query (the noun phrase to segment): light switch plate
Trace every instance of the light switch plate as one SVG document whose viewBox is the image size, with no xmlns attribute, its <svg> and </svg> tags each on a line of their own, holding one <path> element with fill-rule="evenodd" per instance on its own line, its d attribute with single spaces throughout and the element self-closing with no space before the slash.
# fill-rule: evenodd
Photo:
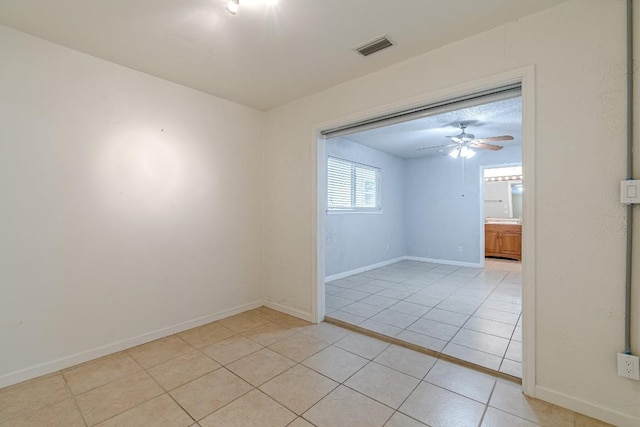
<svg viewBox="0 0 640 427">
<path fill-rule="evenodd" d="M 628 204 L 633 204 L 640 203 L 640 180 L 625 180 L 621 182 L 621 203 Z"/>
</svg>

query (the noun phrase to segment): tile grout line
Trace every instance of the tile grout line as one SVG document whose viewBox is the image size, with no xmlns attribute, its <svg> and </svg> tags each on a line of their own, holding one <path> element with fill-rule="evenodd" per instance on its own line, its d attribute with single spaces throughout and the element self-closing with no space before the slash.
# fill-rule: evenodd
<svg viewBox="0 0 640 427">
<path fill-rule="evenodd" d="M 520 378 L 501 372 L 461 359 L 405 341 L 393 337 L 389 337 L 357 326 L 342 322 L 336 319 L 329 318 L 325 321 L 336 325 L 389 343 L 440 359 L 454 363 L 458 365 L 466 367 L 516 383 L 521 384 L 522 380 Z"/>
<path fill-rule="evenodd" d="M 456 327 L 458 327 L 458 329 L 454 335 L 447 341 L 442 350 L 437 352 L 444 355 L 443 350 L 452 342 L 455 337 L 464 327 L 474 315 L 489 299 L 498 289 L 505 281 L 511 272 L 516 270 L 489 269 L 488 271 L 485 266 L 483 270 L 472 276 L 468 277 L 463 277 L 465 282 L 468 282 L 476 278 L 484 272 L 491 271 L 500 271 L 504 273 L 503 275 L 501 272 L 501 277 L 499 281 L 494 285 L 492 290 L 484 298 L 478 307 L 470 314 L 463 313 L 459 313 L 452 311 L 444 309 L 439 309 L 450 312 L 463 315 L 468 316 L 463 325 L 459 326 L 455 325 L 451 325 L 445 322 L 438 322 L 437 320 L 429 319 L 439 323 Z M 421 316 L 416 320 L 406 327 L 401 330 L 396 336 L 396 337 L 403 332 L 407 331 L 414 324 L 419 320 L 425 318 L 423 317 L 436 308 L 443 302 L 447 299 L 454 295 L 458 294 L 461 290 L 467 288 L 461 287 L 456 287 L 456 289 L 441 301 L 435 306 L 430 308 L 426 313 Z M 467 346 L 463 344 L 457 344 L 464 347 L 496 357 L 500 359 L 498 366 L 497 372 L 501 372 L 499 370 L 506 356 L 506 353 L 511 343 L 511 339 L 509 339 L 506 347 L 504 352 L 502 356 L 496 355 L 473 347 Z M 437 284 L 438 281 L 445 279 L 449 277 L 456 272 L 461 270 L 462 267 L 459 267 L 437 280 L 428 285 L 423 290 Z M 363 321 L 358 324 L 359 325 L 363 324 L 365 321 L 370 320 L 377 315 L 388 308 L 386 308 L 379 312 L 370 316 Z M 391 280 L 390 283 L 395 283 L 399 285 L 403 284 L 407 281 L 413 279 L 407 279 L 401 282 L 395 282 Z M 441 340 L 441 338 L 435 337 L 431 335 L 426 335 L 426 336 L 437 339 Z M 513 325 L 514 331 L 512 331 L 512 335 L 515 330 L 515 327 L 517 327 L 517 320 L 515 325 Z M 411 295 L 401 300 L 401 301 L 409 302 L 405 299 L 410 297 Z M 473 331 L 477 333 L 484 334 L 484 332 L 478 331 Z M 383 292 L 387 289 L 384 289 L 377 292 Z M 507 339 L 503 337 L 497 336 L 498 338 Z M 438 267 L 427 270 L 428 271 L 433 270 Z M 485 334 L 491 336 L 496 336 L 491 334 Z M 521 362 L 514 361 L 514 362 L 521 363 Z M 518 319 L 521 315 L 520 312 Z M 495 311 L 501 311 L 500 309 Z M 490 318 L 485 320 L 491 320 Z M 497 323 L 503 323 L 502 321 Z"/>
</svg>

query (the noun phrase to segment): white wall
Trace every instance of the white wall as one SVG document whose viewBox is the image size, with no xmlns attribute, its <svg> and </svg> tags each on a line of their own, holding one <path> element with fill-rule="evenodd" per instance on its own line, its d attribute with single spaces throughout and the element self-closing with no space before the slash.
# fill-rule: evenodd
<svg viewBox="0 0 640 427">
<path fill-rule="evenodd" d="M 315 219 L 317 150 L 314 129 L 329 123 L 345 122 L 417 100 L 451 93 L 456 86 L 521 67 L 535 65 L 535 122 L 534 123 L 536 205 L 535 254 L 529 254 L 536 273 L 536 395 L 621 425 L 640 424 L 640 383 L 616 376 L 616 353 L 623 348 L 624 269 L 624 209 L 618 201 L 619 180 L 625 177 L 625 6 L 622 0 L 576 0 L 432 52 L 371 75 L 341 85 L 270 111 L 266 123 L 264 193 L 265 252 L 263 261 L 266 298 L 308 314 L 312 312 L 316 249 Z"/>
<path fill-rule="evenodd" d="M 481 208 L 481 166 L 522 162 L 522 146 L 510 146 L 498 151 L 476 150 L 476 156 L 464 161 L 441 155 L 406 160 L 405 179 L 405 239 L 408 256 L 446 261 L 453 261 L 481 265 L 485 254 L 480 249 L 481 238 L 484 232 Z"/>
<path fill-rule="evenodd" d="M 397 258 L 405 255 L 403 207 L 404 191 L 404 159 L 349 141 L 344 138 L 335 138 L 326 141 L 326 155 L 358 162 L 381 168 L 381 197 L 382 211 L 373 213 L 352 212 L 348 213 L 340 212 L 326 214 L 326 256 L 325 275 L 329 276 Z M 320 195 L 326 198 L 326 192 Z"/>
<path fill-rule="evenodd" d="M 0 230 L 0 387 L 211 320 L 261 300 L 260 273 L 260 151 L 264 113 L 232 103 L 63 48 L 0 26 Z"/>
</svg>

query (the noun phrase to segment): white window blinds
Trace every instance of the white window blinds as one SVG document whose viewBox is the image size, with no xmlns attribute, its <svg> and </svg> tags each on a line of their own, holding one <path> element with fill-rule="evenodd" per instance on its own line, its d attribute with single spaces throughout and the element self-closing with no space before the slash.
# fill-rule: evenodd
<svg viewBox="0 0 640 427">
<path fill-rule="evenodd" d="M 327 175 L 328 191 L 328 210 L 357 211 L 380 210 L 380 169 L 375 167 L 333 157 L 328 157 Z"/>
</svg>

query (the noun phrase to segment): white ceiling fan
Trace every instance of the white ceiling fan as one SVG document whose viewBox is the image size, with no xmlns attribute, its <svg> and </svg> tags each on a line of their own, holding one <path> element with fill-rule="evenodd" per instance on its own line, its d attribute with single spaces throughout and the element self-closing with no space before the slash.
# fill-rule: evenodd
<svg viewBox="0 0 640 427">
<path fill-rule="evenodd" d="M 507 135 L 498 136 L 483 138 L 477 138 L 473 135 L 465 132 L 469 122 L 460 122 L 458 126 L 461 132 L 460 134 L 453 136 L 446 136 L 451 139 L 452 143 L 438 146 L 419 148 L 417 150 L 439 149 L 439 150 L 444 152 L 444 149 L 451 148 L 447 154 L 454 158 L 459 158 L 468 159 L 472 157 L 477 153 L 470 148 L 485 149 L 495 151 L 504 148 L 500 145 L 490 144 L 487 142 L 507 141 L 514 140 L 513 136 Z"/>
</svg>

